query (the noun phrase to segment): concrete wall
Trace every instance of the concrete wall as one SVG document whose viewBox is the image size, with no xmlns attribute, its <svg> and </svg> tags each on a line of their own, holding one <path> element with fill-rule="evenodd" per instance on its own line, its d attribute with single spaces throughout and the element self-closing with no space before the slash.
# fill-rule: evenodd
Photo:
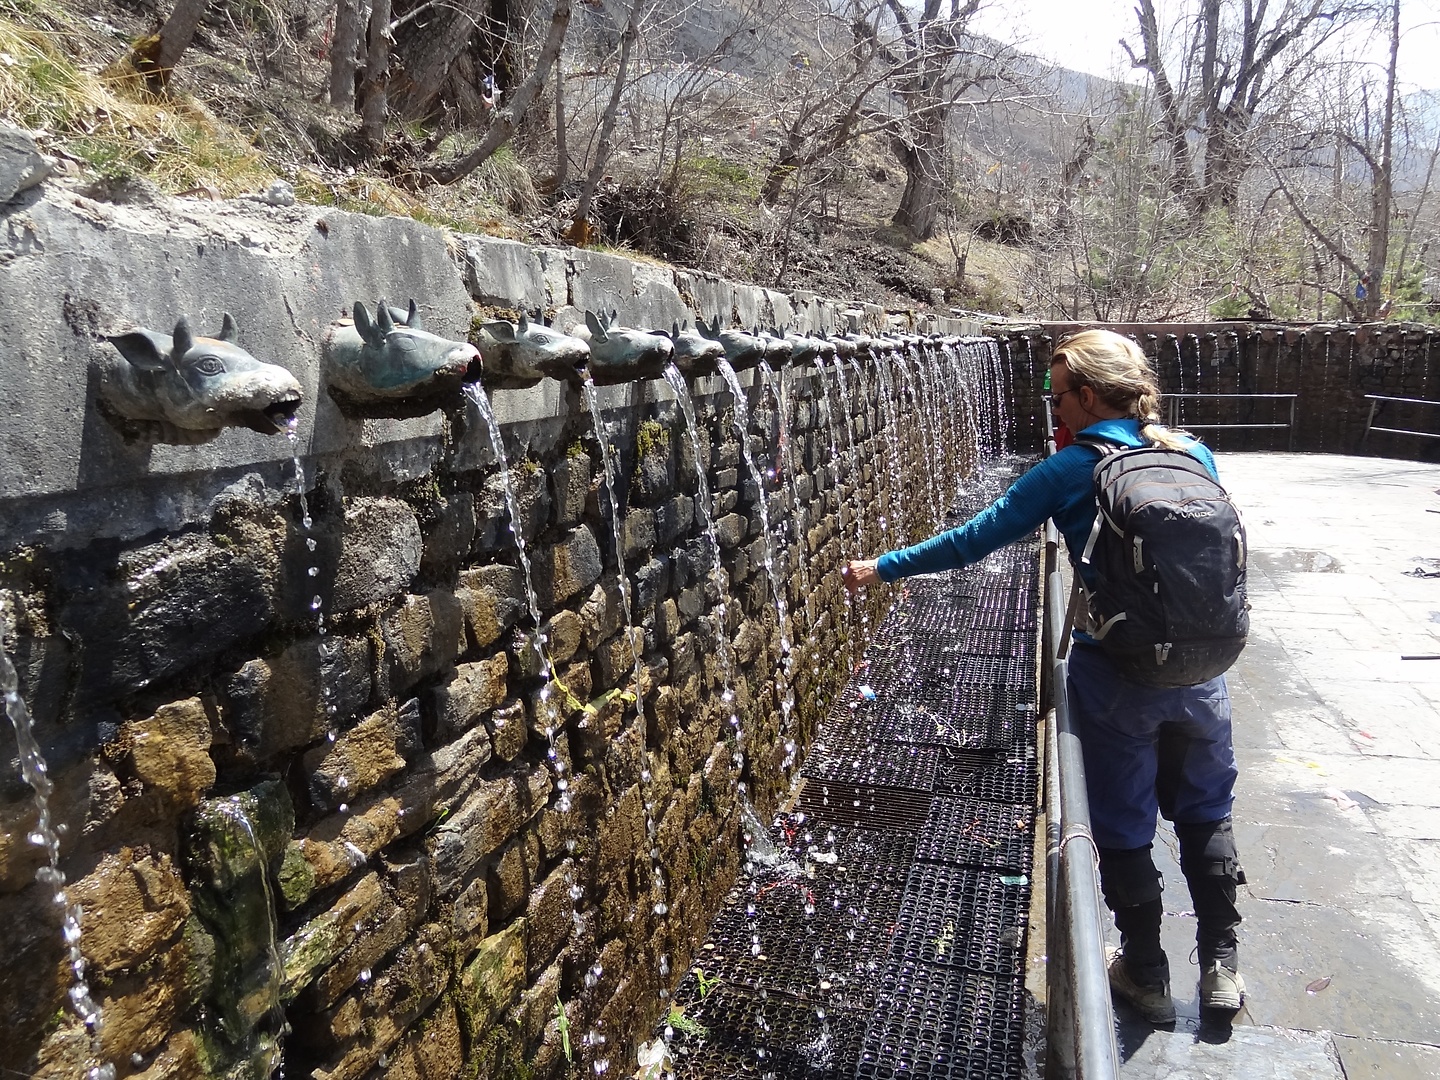
<svg viewBox="0 0 1440 1080">
<path fill-rule="evenodd" d="M 99 204 L 60 189 L 32 189 L 0 209 L 0 370 L 12 399 L 0 418 L 0 638 L 15 660 L 55 787 L 51 803 L 71 898 L 83 906 L 81 948 L 105 1021 L 100 1053 L 123 1077 L 264 1076 L 280 1041 L 288 1077 L 543 1076 L 628 1068 L 738 869 L 737 771 L 720 655 L 730 654 L 749 793 L 764 814 L 787 785 L 785 743 L 804 743 L 843 677 L 850 624 L 835 569 L 883 510 L 893 537 L 913 525 L 871 462 L 917 471 L 943 465 L 923 443 L 914 402 L 891 440 L 874 399 L 858 393 L 850 417 L 860 470 L 831 459 L 839 418 L 809 368 L 786 377 L 793 484 L 755 483 L 730 424 L 734 401 L 717 378 L 693 384 L 724 576 L 711 583 L 689 438 L 669 387 L 658 381 L 603 389 L 604 437 L 617 451 L 624 566 L 640 636 L 641 697 L 634 690 L 598 437 L 576 390 L 557 383 L 494 392 L 556 681 L 542 679 L 497 464 L 476 407 L 460 398 L 414 420 L 353 420 L 320 387 L 320 336 L 356 300 L 418 301 L 432 331 L 464 338 L 477 317 L 542 306 L 564 324 L 594 306 L 642 326 L 719 314 L 824 331 L 845 325 L 965 332 L 968 327 L 746 286 L 592 252 L 552 250 L 313 208 L 167 201 L 156 205 Z M 102 336 L 137 324 L 166 331 L 181 314 L 207 332 L 229 311 L 249 352 L 290 369 L 306 392 L 298 427 L 307 527 L 288 440 L 232 430 L 203 446 L 127 445 L 94 405 Z M 14 733 L 0 725 L 0 1067 L 10 1075 L 76 1077 L 96 1058 L 63 1001 L 70 981 L 50 892 L 37 885 L 33 794 L 19 778 Z M 776 608 L 761 567 L 760 499 L 767 499 L 797 645 L 794 718 L 785 721 Z M 741 375 L 762 420 L 751 442 L 772 461 L 776 418 L 750 373 Z M 975 447 L 945 446 L 945 470 L 973 467 Z M 666 880 L 663 895 L 653 882 L 652 844 Z"/>
<path fill-rule="evenodd" d="M 1177 400 L 1177 419 L 1219 450 L 1283 450 L 1374 455 L 1440 462 L 1440 438 L 1366 431 L 1372 404 L 1367 395 L 1440 403 L 1440 335 L 1425 326 L 1324 324 L 1297 326 L 1245 323 L 1203 324 L 1111 324 L 1109 328 L 1134 337 L 1155 361 L 1165 395 L 1295 395 L 1293 426 L 1290 400 L 1233 397 Z M 1037 447 L 1044 417 L 1037 407 L 1053 341 L 1090 324 L 1048 323 L 995 329 L 1015 372 L 1019 423 Z M 1440 405 L 1379 403 L 1374 426 L 1440 435 Z"/>
</svg>

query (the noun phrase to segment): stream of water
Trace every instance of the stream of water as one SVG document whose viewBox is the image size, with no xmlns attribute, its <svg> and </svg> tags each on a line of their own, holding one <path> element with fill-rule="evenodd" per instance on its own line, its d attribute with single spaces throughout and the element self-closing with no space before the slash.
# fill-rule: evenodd
<svg viewBox="0 0 1440 1080">
<path fill-rule="evenodd" d="M 65 890 L 66 878 L 60 867 L 61 826 L 53 821 L 49 801 L 54 789 L 41 748 L 35 736 L 33 719 L 19 691 L 18 673 L 9 656 L 0 647 L 0 691 L 3 695 L 4 709 L 15 731 L 22 779 L 33 789 L 37 820 L 27 839 L 44 851 L 47 860 L 35 873 L 36 882 L 50 891 L 52 903 L 61 912 L 61 936 L 72 981 L 66 993 L 66 1000 L 89 1034 L 92 1063 L 86 1070 L 87 1080 L 114 1080 L 116 1073 L 114 1064 L 104 1061 L 101 1040 L 103 1025 L 102 1010 L 93 997 L 86 977 L 87 964 L 80 947 L 83 910 L 79 904 L 71 901 Z M 6 624 L 0 609 L 0 628 Z"/>
</svg>

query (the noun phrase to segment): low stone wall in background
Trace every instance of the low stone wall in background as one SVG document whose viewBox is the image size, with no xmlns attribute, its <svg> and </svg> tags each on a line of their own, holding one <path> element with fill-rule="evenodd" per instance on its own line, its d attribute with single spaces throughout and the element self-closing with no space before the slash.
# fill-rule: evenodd
<svg viewBox="0 0 1440 1080">
<path fill-rule="evenodd" d="M 410 221 L 250 204 L 115 206 L 46 190 L 7 204 L 0 260 L 0 371 L 13 400 L 0 418 L 0 637 L 16 663 L 49 768 L 69 898 L 80 902 L 86 976 L 105 1017 L 101 1049 L 121 1077 L 265 1076 L 281 1042 L 287 1077 L 549 1076 L 630 1065 L 738 870 L 740 783 L 764 815 L 774 806 L 816 721 L 844 680 L 855 624 L 835 572 L 842 558 L 902 533 L 913 514 L 872 464 L 886 458 L 894 476 L 974 467 L 976 451 L 914 406 L 886 431 L 878 381 L 855 387 L 847 417 L 810 367 L 785 375 L 789 474 L 756 481 L 732 426 L 733 398 L 718 378 L 692 381 L 723 577 L 712 579 L 690 436 L 669 387 L 659 381 L 602 388 L 603 433 L 574 388 L 555 382 L 493 393 L 555 680 L 543 679 L 500 470 L 479 411 L 463 397 L 411 420 L 357 420 L 340 412 L 321 386 L 320 343 L 327 326 L 356 300 L 418 301 L 430 330 L 463 339 L 481 318 L 539 308 L 572 325 L 587 307 L 645 328 L 699 316 L 825 331 L 892 324 L 954 333 L 968 328 L 741 285 L 601 255 L 450 235 Z M 292 371 L 304 390 L 296 443 L 234 429 L 201 446 L 127 444 L 95 408 L 95 367 L 103 336 L 136 324 L 166 330 L 183 314 L 205 329 L 234 313 L 245 349 Z M 76 1078 L 97 1060 L 64 1000 L 70 982 L 53 898 L 36 883 L 35 801 L 16 770 L 13 732 L 0 726 L 0 1069 L 10 1075 Z M 760 505 L 766 501 L 797 652 L 786 665 L 764 563 Z M 622 556 L 635 627 L 628 636 L 599 439 L 615 449 Z M 752 372 L 741 376 L 760 421 L 750 438 L 761 461 L 776 461 L 777 412 Z"/>
<path fill-rule="evenodd" d="M 1144 324 L 1047 323 L 994 329 L 1016 371 L 1017 421 L 1036 447 L 1042 437 L 1041 385 L 1054 341 L 1089 325 L 1102 325 L 1135 338 L 1156 362 L 1164 394 L 1295 395 L 1295 424 L 1290 426 L 1290 401 L 1234 398 L 1178 400 L 1178 420 L 1219 450 L 1281 450 L 1386 456 L 1440 462 L 1440 439 L 1365 431 L 1372 404 L 1365 395 L 1440 402 L 1440 333 L 1424 326 L 1379 324 L 1307 324 L 1298 326 L 1260 323 Z M 1376 427 L 1440 434 L 1440 406 L 1382 403 L 1373 420 Z M 1271 427 L 1209 425 L 1280 425 Z"/>
</svg>

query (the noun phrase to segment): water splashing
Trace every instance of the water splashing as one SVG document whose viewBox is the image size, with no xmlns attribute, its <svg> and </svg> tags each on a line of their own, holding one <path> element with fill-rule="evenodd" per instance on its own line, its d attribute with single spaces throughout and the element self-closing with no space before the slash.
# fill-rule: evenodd
<svg viewBox="0 0 1440 1080">
<path fill-rule="evenodd" d="M 780 638 L 781 661 L 779 694 L 782 717 L 781 735 L 785 751 L 782 768 L 788 772 L 796 762 L 797 752 L 792 720 L 795 704 L 793 686 L 793 658 L 791 644 L 792 630 L 787 609 L 786 589 L 776 565 L 768 509 L 769 496 L 766 490 L 764 474 L 758 469 L 749 445 L 749 423 L 747 399 L 734 368 L 723 358 L 718 361 L 719 370 L 731 393 L 733 401 L 732 419 L 747 469 L 757 486 L 757 507 L 761 523 L 761 561 L 770 583 L 777 614 L 777 627 Z"/>
</svg>

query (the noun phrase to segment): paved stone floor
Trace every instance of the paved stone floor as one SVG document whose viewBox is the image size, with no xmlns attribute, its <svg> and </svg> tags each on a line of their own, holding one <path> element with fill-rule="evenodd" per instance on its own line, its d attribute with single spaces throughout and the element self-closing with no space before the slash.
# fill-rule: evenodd
<svg viewBox="0 0 1440 1080">
<path fill-rule="evenodd" d="M 1249 990 L 1246 1007 L 1232 1021 L 1200 1014 L 1191 955 L 1194 927 L 1172 833 L 1162 830 L 1156 857 L 1167 879 L 1165 939 L 1180 1020 L 1173 1032 L 1156 1031 L 1119 1009 L 1123 1077 L 1328 1077 L 1430 1080 L 1440 1076 L 1440 659 L 1402 659 L 1406 654 L 1440 655 L 1440 466 L 1386 459 L 1312 455 L 1220 454 L 1221 475 L 1243 513 L 1251 548 L 1252 640 L 1230 677 L 1240 778 L 1234 810 L 1238 843 L 1250 884 L 1241 888 L 1242 966 Z"/>
</svg>

